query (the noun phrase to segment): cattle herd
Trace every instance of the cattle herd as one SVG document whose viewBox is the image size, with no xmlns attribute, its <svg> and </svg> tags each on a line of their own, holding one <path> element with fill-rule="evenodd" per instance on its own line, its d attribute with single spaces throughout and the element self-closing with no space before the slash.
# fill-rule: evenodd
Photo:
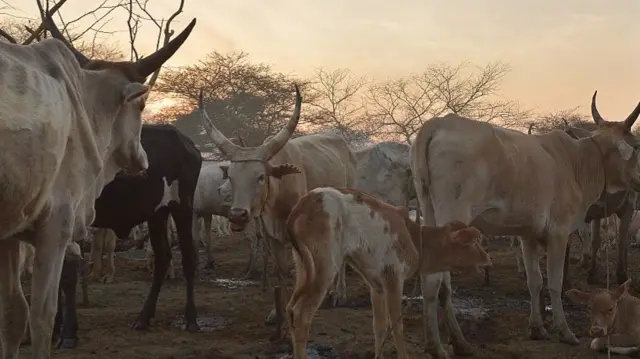
<svg viewBox="0 0 640 359">
<path fill-rule="evenodd" d="M 314 315 L 328 294 L 334 307 L 346 302 L 346 264 L 362 277 L 370 289 L 376 357 L 382 357 L 382 344 L 387 331 L 391 331 L 399 358 L 408 358 L 402 323 L 402 294 L 405 281 L 417 277 L 422 292 L 425 347 L 435 358 L 450 358 L 441 338 L 439 322 L 446 324 L 456 356 L 474 352 L 464 336 L 453 312 L 451 270 L 485 270 L 488 282 L 491 260 L 482 243 L 482 237 L 513 236 L 513 244 L 522 246 L 519 261 L 525 272 L 530 297 L 529 338 L 542 341 L 550 338 L 542 322 L 541 297 L 543 282 L 539 260 L 546 253 L 547 285 L 553 310 L 553 321 L 564 344 L 580 344 L 564 317 L 563 296 L 591 308 L 591 349 L 630 354 L 640 345 L 640 300 L 630 295 L 626 270 L 627 242 L 634 212 L 635 192 L 640 190 L 639 143 L 630 130 L 640 113 L 640 103 L 623 122 L 607 122 L 598 112 L 595 92 L 590 107 L 597 129 L 591 132 L 569 127 L 544 134 L 527 134 L 452 114 L 426 121 L 410 146 L 389 141 L 353 151 L 340 134 L 319 133 L 292 138 L 301 115 L 302 93 L 295 85 L 296 106 L 286 125 L 256 148 L 233 142 L 215 127 L 215 114 L 205 112 L 201 92 L 199 105 L 203 128 L 227 161 L 205 161 L 192 141 L 171 125 L 142 125 L 141 115 L 150 89 L 143 82 L 178 50 L 195 27 L 195 19 L 165 47 L 135 62 L 113 62 L 89 59 L 65 40 L 51 18 L 42 19 L 54 38 L 27 45 L 0 43 L 1 120 L 0 191 L 0 334 L 3 359 L 18 359 L 20 344 L 29 337 L 33 358 L 50 358 L 52 338 L 58 347 L 71 349 L 78 344 L 76 305 L 77 267 L 82 258 L 78 244 L 92 231 L 92 278 L 105 282 L 113 281 L 115 241 L 129 236 L 145 224 L 149 239 L 149 262 L 153 275 L 150 292 L 131 328 L 148 329 L 165 277 L 173 272 L 169 221 L 174 224 L 186 284 L 185 331 L 199 332 L 193 285 L 199 269 L 197 250 L 201 240 L 206 247 L 206 267 L 213 268 L 212 230 L 242 232 L 253 243 L 246 276 L 254 275 L 260 243 L 264 243 L 274 261 L 281 301 L 267 315 L 266 323 L 274 323 L 279 312 L 286 318 L 280 338 L 290 335 L 295 359 L 307 358 L 306 347 Z M 615 213 L 621 220 L 618 248 L 617 287 L 592 293 L 566 287 L 569 240 L 574 233 L 583 233 L 591 222 L 594 241 L 583 236 L 583 265 L 588 266 L 590 283 L 597 277 L 595 261 L 600 244 L 600 221 Z M 291 296 L 287 296 L 287 253 L 293 253 L 296 281 Z M 27 303 L 20 279 L 23 272 L 31 273 L 30 299 Z M 408 211 L 415 201 L 417 211 Z"/>
</svg>

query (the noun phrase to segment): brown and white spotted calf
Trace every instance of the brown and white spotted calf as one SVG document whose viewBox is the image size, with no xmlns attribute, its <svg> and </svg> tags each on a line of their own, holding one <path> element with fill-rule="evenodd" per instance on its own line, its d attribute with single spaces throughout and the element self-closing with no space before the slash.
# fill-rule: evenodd
<svg viewBox="0 0 640 359">
<path fill-rule="evenodd" d="M 287 230 L 292 243 L 296 270 L 296 282 L 295 289 L 287 306 L 287 310 L 293 344 L 294 358 L 305 359 L 311 321 L 341 267 L 346 262 L 363 277 L 369 286 L 373 312 L 376 358 L 382 358 L 381 349 L 386 331 L 391 327 L 399 358 L 408 358 L 403 332 L 402 313 L 402 293 L 404 281 L 417 272 L 428 274 L 446 270 L 472 268 L 492 263 L 479 242 L 481 234 L 478 230 L 455 221 L 441 227 L 420 226 L 411 220 L 406 207 L 396 207 L 380 201 L 369 195 L 353 189 L 325 187 L 312 190 L 299 201 L 293 209 L 287 223 Z"/>
<path fill-rule="evenodd" d="M 640 299 L 628 294 L 631 279 L 629 279 L 613 290 L 606 290 L 600 289 L 593 293 L 589 293 L 576 289 L 566 290 L 565 295 L 576 304 L 587 305 L 590 310 L 590 327 L 589 332 L 593 339 L 590 348 L 598 351 L 606 350 L 608 341 L 610 352 L 625 355 L 638 352 L 640 348 Z"/>
</svg>

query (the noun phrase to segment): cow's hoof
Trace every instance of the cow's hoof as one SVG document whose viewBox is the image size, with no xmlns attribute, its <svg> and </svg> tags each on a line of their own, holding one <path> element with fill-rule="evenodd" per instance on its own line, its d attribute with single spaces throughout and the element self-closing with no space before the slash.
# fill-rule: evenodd
<svg viewBox="0 0 640 359">
<path fill-rule="evenodd" d="M 470 356 L 474 354 L 475 352 L 473 346 L 469 343 L 465 341 L 463 341 L 459 343 L 455 343 L 453 346 L 454 352 L 456 355 L 465 356 Z"/>
<path fill-rule="evenodd" d="M 570 331 L 568 331 L 568 332 L 560 336 L 559 340 L 563 343 L 573 345 L 578 345 L 581 343 L 580 342 L 574 334 Z"/>
<path fill-rule="evenodd" d="M 427 353 L 432 355 L 433 358 L 440 359 L 450 359 L 451 357 L 448 352 L 444 349 L 444 347 L 440 345 L 441 346 L 428 348 L 426 351 Z"/>
<path fill-rule="evenodd" d="M 247 271 L 243 279 L 246 280 L 259 280 L 261 277 L 261 273 L 257 270 L 253 269 Z"/>
<path fill-rule="evenodd" d="M 131 325 L 131 327 L 132 329 L 137 330 L 147 330 L 149 327 L 149 321 L 145 321 L 139 318 Z"/>
<path fill-rule="evenodd" d="M 78 338 L 60 338 L 57 342 L 55 347 L 57 348 L 55 349 L 72 349 L 76 347 L 78 342 Z"/>
<path fill-rule="evenodd" d="M 341 296 L 333 294 L 331 295 L 330 296 L 330 302 L 333 308 L 344 307 L 348 306 L 348 302 L 346 296 Z"/>
<path fill-rule="evenodd" d="M 276 324 L 276 321 L 275 309 L 272 309 L 267 316 L 264 321 L 265 325 L 271 326 Z"/>
<path fill-rule="evenodd" d="M 187 323 L 183 328 L 184 330 L 190 333 L 195 333 L 200 331 L 200 326 L 194 321 L 195 322 Z"/>
<path fill-rule="evenodd" d="M 532 340 L 547 340 L 551 339 L 547 331 L 541 326 L 538 326 L 534 327 L 530 327 L 529 330 L 529 338 Z"/>
</svg>

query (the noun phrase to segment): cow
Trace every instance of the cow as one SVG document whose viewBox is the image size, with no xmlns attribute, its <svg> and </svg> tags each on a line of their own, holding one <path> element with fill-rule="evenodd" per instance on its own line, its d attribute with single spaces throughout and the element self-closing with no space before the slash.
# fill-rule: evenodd
<svg viewBox="0 0 640 359">
<path fill-rule="evenodd" d="M 615 193 L 611 193 L 603 192 L 596 202 L 589 207 L 585 219 L 585 223 L 591 223 L 591 237 L 585 237 L 583 240 L 582 263 L 589 266 L 587 280 L 588 284 L 595 284 L 597 281 L 597 258 L 596 254 L 601 245 L 601 220 L 615 214 L 620 220 L 620 224 L 618 230 L 618 256 L 616 274 L 617 283 L 624 283 L 627 279 L 627 251 L 629 239 L 629 229 L 634 211 L 634 207 L 636 196 L 629 187 L 624 189 Z M 589 131 L 584 129 L 567 126 L 566 132 L 575 139 L 588 138 L 593 134 Z M 587 252 L 591 248 L 591 253 Z"/>
<path fill-rule="evenodd" d="M 394 142 L 382 142 L 374 145 L 354 152 L 357 159 L 356 175 L 357 173 L 356 188 L 365 192 L 387 203 L 398 206 L 402 205 L 407 207 L 411 200 L 416 198 L 411 172 L 409 157 L 410 146 L 405 144 Z"/>
<path fill-rule="evenodd" d="M 175 53 L 184 42 L 195 25 L 195 18 L 185 30 L 160 50 L 135 62 L 113 62 L 90 59 L 58 39 L 46 39 L 30 45 L 0 43 L 0 66 L 3 70 L 0 77 L 0 111 L 3 154 L 0 160 L 2 169 L 0 240 L 0 337 L 3 358 L 17 358 L 20 344 L 29 318 L 33 358 L 50 358 L 50 346 L 65 248 L 73 238 L 83 238 L 95 215 L 93 204 L 104 184 L 112 180 L 118 171 L 138 173 L 148 168 L 147 156 L 140 143 L 141 115 L 149 90 L 144 81 Z M 18 261 L 20 240 L 34 244 L 35 251 L 30 308 L 26 303 L 19 280 Z M 46 18 L 47 23 L 53 24 L 51 18 Z"/>
<path fill-rule="evenodd" d="M 409 218 L 408 208 L 392 206 L 358 190 L 343 188 L 322 187 L 314 189 L 300 199 L 291 212 L 286 224 L 288 239 L 292 242 L 294 259 L 296 267 L 296 285 L 287 307 L 287 311 L 295 359 L 306 359 L 306 346 L 312 319 L 342 265 L 348 263 L 361 275 L 370 288 L 373 316 L 376 358 L 383 358 L 382 348 L 389 326 L 392 332 L 399 358 L 409 359 L 403 332 L 402 313 L 402 292 L 405 280 L 417 272 L 428 274 L 457 268 L 467 269 L 490 264 L 490 258 L 479 243 L 481 232 L 460 222 L 453 222 L 441 227 L 421 227 Z"/>
<path fill-rule="evenodd" d="M 155 254 L 152 247 L 151 242 L 145 242 L 144 248 L 146 255 L 146 267 L 151 273 L 155 273 Z M 173 262 L 173 258 L 170 258 L 166 278 L 169 279 L 175 279 L 176 277 L 175 272 L 175 268 Z M 169 246 L 171 249 L 172 245 L 170 240 L 168 241 L 170 242 Z"/>
<path fill-rule="evenodd" d="M 442 225 L 454 219 L 476 227 L 487 235 L 517 235 L 522 237 L 523 256 L 531 302 L 529 338 L 539 340 L 548 339 L 549 335 L 543 326 L 540 304 L 540 295 L 543 283 L 539 265 L 538 246 L 546 250 L 548 285 L 553 311 L 554 324 L 560 329 L 560 338 L 564 343 L 579 344 L 578 340 L 567 324 L 562 305 L 563 270 L 569 235 L 584 222 L 588 210 L 601 196 L 603 192 L 614 193 L 630 188 L 640 189 L 640 165 L 636 149 L 638 142 L 629 130 L 640 113 L 640 102 L 623 122 L 606 122 L 599 113 L 596 104 L 596 92 L 592 97 L 591 112 L 598 129 L 588 138 L 576 139 L 560 129 L 540 135 L 530 135 L 452 114 L 426 121 L 419 131 L 412 146 L 411 153 L 413 179 L 426 225 Z M 450 273 L 446 272 L 422 277 L 423 305 L 429 322 L 426 341 L 430 350 L 440 357 L 447 357 L 440 340 L 435 316 L 439 292 L 444 283 L 446 304 L 445 313 L 454 338 L 456 353 L 466 353 L 472 351 L 470 344 L 465 340 L 451 308 L 451 286 Z"/>
<path fill-rule="evenodd" d="M 204 268 L 213 268 L 215 264 L 213 257 L 212 248 L 213 241 L 212 234 L 212 228 L 213 220 L 222 217 L 227 218 L 231 204 L 219 193 L 218 188 L 225 182 L 224 173 L 220 166 L 229 166 L 229 161 L 214 161 L 212 162 L 205 162 L 200 173 L 194 197 L 194 212 L 193 233 L 199 237 L 201 234 L 199 218 L 203 218 L 205 231 L 205 237 L 203 241 L 205 245 L 207 254 L 207 261 Z M 247 228 L 245 232 L 251 244 L 251 256 L 247 268 L 245 278 L 252 278 L 256 276 L 257 241 L 254 224 L 252 222 Z M 228 233 L 228 223 L 225 223 L 225 227 Z M 220 226 L 219 222 L 216 227 Z"/>
<path fill-rule="evenodd" d="M 613 290 L 599 289 L 592 293 L 585 292 L 578 289 L 572 289 L 565 292 L 566 297 L 578 305 L 588 306 L 590 310 L 590 324 L 589 333 L 593 339 L 590 344 L 590 348 L 597 351 L 602 351 L 608 348 L 613 353 L 628 355 L 640 351 L 640 299 L 629 294 L 629 290 L 631 279 L 628 279 Z"/>
<path fill-rule="evenodd" d="M 297 201 L 311 189 L 326 186 L 353 187 L 355 183 L 356 158 L 343 137 L 336 134 L 322 133 L 290 139 L 298 123 L 302 98 L 296 84 L 296 103 L 294 111 L 286 126 L 275 135 L 267 139 L 259 147 L 244 147 L 235 145 L 214 126 L 203 105 L 202 91 L 200 95 L 200 109 L 204 127 L 214 143 L 230 162 L 228 166 L 222 167 L 226 181 L 220 189 L 223 195 L 231 194 L 232 202 L 228 217 L 232 231 L 244 230 L 252 218 L 256 221 L 275 261 L 282 298 L 286 298 L 285 272 L 287 260 L 284 241 L 286 220 Z M 337 299 L 345 295 L 344 277 L 338 280 Z M 271 324 L 275 316 L 275 309 L 268 316 L 266 322 Z M 284 312 L 284 303 L 280 309 Z"/>
</svg>

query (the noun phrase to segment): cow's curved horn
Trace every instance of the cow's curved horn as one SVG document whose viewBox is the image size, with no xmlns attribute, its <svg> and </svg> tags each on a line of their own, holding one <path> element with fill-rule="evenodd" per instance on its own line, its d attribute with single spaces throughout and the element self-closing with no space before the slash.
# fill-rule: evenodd
<svg viewBox="0 0 640 359">
<path fill-rule="evenodd" d="M 592 96 L 591 109 L 591 113 L 594 121 L 597 125 L 601 125 L 602 123 L 606 122 L 600 114 L 597 108 L 596 103 L 596 101 L 597 89 Z"/>
<path fill-rule="evenodd" d="M 263 160 L 267 161 L 273 157 L 278 151 L 280 151 L 290 138 L 294 132 L 298 123 L 300 117 L 302 98 L 297 84 L 295 84 L 296 98 L 295 108 L 293 113 L 286 126 L 270 139 L 266 141 L 260 146 L 263 152 Z"/>
<path fill-rule="evenodd" d="M 199 101 L 199 108 L 201 115 L 201 119 L 204 127 L 207 132 L 214 143 L 225 156 L 231 159 L 236 151 L 239 147 L 231 141 L 214 126 L 205 109 L 203 101 L 203 92 L 204 91 L 200 90 Z"/>
<path fill-rule="evenodd" d="M 628 129 L 631 129 L 631 127 L 635 122 L 640 114 L 640 103 L 638 103 L 634 110 L 631 113 L 624 121 L 625 125 Z"/>
<path fill-rule="evenodd" d="M 83 54 L 74 47 L 64 36 L 57 27 L 51 16 L 47 16 L 43 21 L 53 37 L 65 43 L 66 45 L 74 54 L 81 67 L 84 67 L 90 60 Z"/>
<path fill-rule="evenodd" d="M 151 55 L 136 61 L 135 66 L 136 71 L 141 77 L 146 78 L 162 66 L 183 44 L 190 34 L 196 23 L 195 17 L 186 28 L 177 36 L 163 47 Z"/>
<path fill-rule="evenodd" d="M 532 128 L 534 127 L 534 123 L 532 123 L 529 125 L 528 132 L 529 135 L 532 134 Z"/>
</svg>

